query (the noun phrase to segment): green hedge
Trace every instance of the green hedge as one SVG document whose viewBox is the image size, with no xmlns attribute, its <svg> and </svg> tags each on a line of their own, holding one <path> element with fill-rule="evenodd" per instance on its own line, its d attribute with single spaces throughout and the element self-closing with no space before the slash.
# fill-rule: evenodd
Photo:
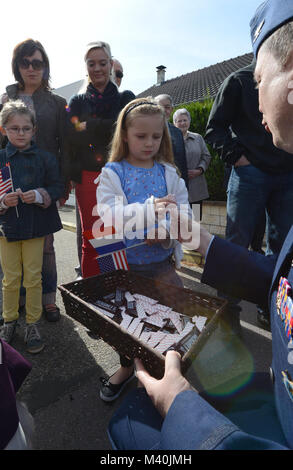
<svg viewBox="0 0 293 470">
<path fill-rule="evenodd" d="M 212 159 L 209 167 L 205 175 L 207 180 L 210 197 L 211 200 L 226 201 L 226 193 L 223 188 L 224 172 L 224 164 L 215 151 L 208 145 L 209 150 L 212 156 Z M 180 108 L 186 108 L 189 112 L 191 116 L 191 122 L 190 131 L 198 133 L 204 136 L 207 122 L 212 107 L 213 101 L 212 99 L 206 99 L 205 101 L 199 102 L 195 102 L 180 105 L 174 108 L 174 112 Z M 173 116 L 172 114 L 170 121 L 173 122 Z"/>
</svg>

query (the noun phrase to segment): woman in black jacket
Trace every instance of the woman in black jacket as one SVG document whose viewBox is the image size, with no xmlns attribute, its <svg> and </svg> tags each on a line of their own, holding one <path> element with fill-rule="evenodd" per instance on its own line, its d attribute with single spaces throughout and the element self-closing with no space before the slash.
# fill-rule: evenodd
<svg viewBox="0 0 293 470">
<path fill-rule="evenodd" d="M 107 160 L 108 149 L 113 133 L 115 124 L 119 113 L 123 107 L 135 97 L 133 93 L 129 91 L 119 92 L 117 87 L 110 77 L 113 65 L 110 47 L 107 43 L 98 41 L 87 45 L 85 58 L 88 74 L 88 85 L 85 93 L 76 95 L 69 101 L 68 114 L 70 124 L 68 156 L 68 167 L 70 179 L 74 182 L 77 204 L 81 220 L 82 238 L 82 258 L 81 265 L 83 278 L 97 275 L 99 271 L 96 252 L 89 242 L 88 238 L 98 217 L 96 209 L 96 186 L 94 182 Z"/>
<path fill-rule="evenodd" d="M 16 83 L 8 86 L 5 93 L 0 97 L 0 110 L 6 101 L 21 99 L 36 115 L 36 129 L 35 140 L 38 147 L 43 150 L 54 154 L 58 160 L 59 166 L 62 173 L 63 163 L 66 118 L 66 100 L 52 92 L 50 86 L 50 68 L 48 56 L 44 48 L 40 42 L 32 39 L 28 39 L 16 45 L 13 52 L 12 63 L 12 70 Z M 56 257 L 54 247 L 54 237 L 51 233 L 45 237 L 42 274 L 43 296 L 43 313 L 48 321 L 53 322 L 60 320 L 60 311 L 56 304 L 57 276 Z M 0 144 L 2 148 L 6 145 L 5 138 L 0 134 Z M 25 303 L 21 297 L 21 305 Z"/>
</svg>

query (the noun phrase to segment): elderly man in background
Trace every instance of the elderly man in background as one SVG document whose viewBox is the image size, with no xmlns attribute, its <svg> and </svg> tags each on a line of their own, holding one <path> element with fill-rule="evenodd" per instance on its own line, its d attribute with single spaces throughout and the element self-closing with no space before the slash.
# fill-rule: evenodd
<svg viewBox="0 0 293 470">
<path fill-rule="evenodd" d="M 122 65 L 118 60 L 114 58 L 113 61 L 113 72 L 114 80 L 118 87 L 118 89 L 121 85 L 122 79 L 124 75 L 123 73 L 123 69 Z"/>
<path fill-rule="evenodd" d="M 166 94 L 161 94 L 154 98 L 155 102 L 164 108 L 170 134 L 171 137 L 175 163 L 181 174 L 182 179 L 184 179 L 187 188 L 187 190 L 189 186 L 189 182 L 187 166 L 186 155 L 184 141 L 182 134 L 174 125 L 169 122 L 173 109 L 173 100 L 171 96 Z"/>
<path fill-rule="evenodd" d="M 238 296 L 255 303 L 267 299 L 271 317 L 273 356 L 271 374 L 274 391 L 274 401 L 270 403 L 256 404 L 253 398 L 246 404 L 246 408 L 238 409 L 238 414 L 227 417 L 217 411 L 198 394 L 180 373 L 180 355 L 174 351 L 168 352 L 164 377 L 159 381 L 151 377 L 145 370 L 141 361 L 136 361 L 138 378 L 145 388 L 132 392 L 112 419 L 108 430 L 113 447 L 123 449 L 152 449 L 171 450 L 180 449 L 231 450 L 256 450 L 293 449 L 293 359 L 292 355 L 293 333 L 293 226 L 291 228 L 278 258 L 264 256 L 227 241 L 214 237 L 202 228 L 199 251 L 207 257 L 202 281 L 214 287 L 225 290 L 228 294 Z M 272 133 L 274 144 L 288 152 L 293 153 L 293 103 L 292 99 L 293 67 L 293 4 L 291 0 L 268 0 L 260 5 L 251 23 L 251 32 L 254 54 L 257 59 L 255 77 L 259 91 L 260 110 L 263 114 L 263 126 Z"/>
</svg>

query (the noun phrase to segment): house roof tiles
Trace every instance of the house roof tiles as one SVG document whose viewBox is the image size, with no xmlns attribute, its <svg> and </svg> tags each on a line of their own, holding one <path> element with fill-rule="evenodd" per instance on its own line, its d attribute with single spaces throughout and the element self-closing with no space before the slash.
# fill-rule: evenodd
<svg viewBox="0 0 293 470">
<path fill-rule="evenodd" d="M 239 69 L 248 65 L 252 62 L 253 57 L 253 53 L 248 53 L 241 56 L 212 65 L 204 68 L 166 81 L 159 85 L 156 84 L 136 96 L 139 97 L 137 98 L 150 96 L 155 97 L 161 94 L 169 94 L 173 99 L 175 106 L 179 104 L 188 103 L 194 101 L 200 101 L 208 97 L 214 98 L 217 93 L 219 88 L 222 83 L 230 74 Z"/>
</svg>

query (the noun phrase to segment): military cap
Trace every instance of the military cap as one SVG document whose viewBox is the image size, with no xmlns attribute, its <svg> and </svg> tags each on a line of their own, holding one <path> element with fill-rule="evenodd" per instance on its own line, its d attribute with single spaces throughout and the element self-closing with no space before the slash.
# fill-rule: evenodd
<svg viewBox="0 0 293 470">
<path fill-rule="evenodd" d="M 253 18 L 250 23 L 252 45 L 253 48 L 254 55 L 256 58 L 260 47 L 265 40 L 279 28 L 291 20 L 293 20 L 293 0 L 266 0 L 258 7 Z"/>
</svg>

